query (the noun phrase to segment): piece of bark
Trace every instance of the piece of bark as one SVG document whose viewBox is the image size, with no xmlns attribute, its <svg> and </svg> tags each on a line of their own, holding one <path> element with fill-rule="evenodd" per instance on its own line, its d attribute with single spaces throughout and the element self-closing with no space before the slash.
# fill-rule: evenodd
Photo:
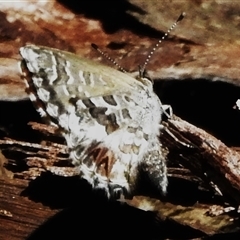
<svg viewBox="0 0 240 240">
<path fill-rule="evenodd" d="M 192 175 L 195 175 L 195 178 L 201 179 L 210 190 L 214 185 L 214 190 L 216 194 L 220 194 L 230 202 L 234 201 L 236 205 L 240 203 L 240 177 L 240 154 L 236 151 L 228 147 L 220 141 L 205 131 L 175 116 L 164 123 L 165 127 L 162 132 L 161 136 L 161 140 L 163 147 L 168 149 L 168 164 L 171 172 L 171 165 L 180 166 L 190 170 Z M 66 176 L 73 176 L 77 175 L 77 171 L 69 162 L 67 149 L 64 145 L 50 142 L 46 145 L 34 144 L 9 139 L 0 141 L 1 149 L 7 149 L 7 152 L 15 151 L 16 152 L 22 152 L 26 155 L 25 160 L 29 169 L 34 168 L 43 169 L 40 171 L 50 171 L 57 175 Z M 53 133 L 52 127 L 43 124 L 31 123 L 34 128 L 44 132 Z M 18 163 L 13 161 L 7 164 L 14 165 Z M 186 178 L 185 172 L 179 174 L 179 178 L 181 174 Z M 30 174 L 29 179 L 37 177 Z M 19 177 L 23 173 L 18 173 Z M 27 175 L 23 178 L 28 178 Z"/>
<path fill-rule="evenodd" d="M 167 147 L 170 155 L 169 160 L 175 163 L 177 162 L 189 170 L 195 175 L 200 178 L 206 183 L 208 183 L 209 187 L 212 186 L 216 194 L 220 194 L 222 196 L 229 202 L 233 202 L 238 206 L 240 202 L 240 153 L 228 147 L 223 143 L 205 131 L 177 117 L 168 120 L 165 124 L 165 130 L 163 130 L 162 138 L 162 144 Z"/>
<path fill-rule="evenodd" d="M 164 122 L 165 128 L 162 133 L 161 140 L 163 145 L 168 148 L 168 154 L 170 173 L 176 178 L 184 178 L 188 181 L 192 181 L 205 185 L 205 190 L 209 191 L 214 190 L 216 194 L 221 194 L 222 202 L 227 202 L 237 206 L 239 202 L 239 191 L 237 182 L 239 177 L 236 169 L 239 169 L 237 163 L 233 161 L 238 156 L 238 152 L 228 148 L 223 143 L 204 131 L 176 117 Z M 25 164 L 24 171 L 15 172 L 15 178 L 35 179 L 44 173 L 49 171 L 56 175 L 65 176 L 66 180 L 77 175 L 77 171 L 69 162 L 66 147 L 59 143 L 47 142 L 44 140 L 42 144 L 32 144 L 25 142 L 7 139 L 0 142 L 3 153 L 7 156 L 14 153 L 18 156 L 22 152 L 26 156 L 22 156 L 22 160 Z M 237 216 L 233 217 L 222 210 L 226 217 L 216 216 L 211 220 L 217 224 L 204 225 L 204 221 L 210 221 L 211 218 L 209 212 L 213 204 L 197 205 L 186 207 L 181 207 L 177 204 L 173 205 L 169 202 L 167 196 L 165 205 L 158 200 L 153 198 L 140 197 L 136 196 L 133 200 L 128 200 L 127 203 L 135 207 L 150 211 L 156 211 L 157 215 L 161 222 L 167 219 L 183 226 L 187 226 L 198 231 L 201 229 L 202 234 L 212 235 L 214 234 L 232 231 L 239 231 L 236 227 Z M 37 123 L 31 123 L 32 127 L 45 133 L 52 134 L 52 128 L 48 126 Z M 16 160 L 12 159 L 8 163 L 8 168 L 21 164 L 18 157 Z M 180 167 L 178 173 L 171 171 L 171 165 Z M 222 231 L 223 226 L 229 230 Z M 149 203 L 143 208 L 143 203 Z M 188 177 L 186 177 L 187 169 L 188 169 Z M 178 201 L 176 196 L 175 202 Z"/>
<path fill-rule="evenodd" d="M 44 223 L 44 221 L 58 212 L 58 210 L 53 210 L 48 207 L 21 196 L 22 192 L 26 189 L 28 185 L 28 181 L 18 179 L 14 179 L 2 180 L 0 178 L 0 239 L 7 239 L 12 240 L 27 239 L 31 232 L 38 228 L 38 226 Z"/>
</svg>

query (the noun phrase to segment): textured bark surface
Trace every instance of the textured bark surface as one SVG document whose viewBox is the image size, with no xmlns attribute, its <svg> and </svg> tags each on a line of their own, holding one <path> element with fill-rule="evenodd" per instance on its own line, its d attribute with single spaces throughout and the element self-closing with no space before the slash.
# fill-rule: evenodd
<svg viewBox="0 0 240 240">
<path fill-rule="evenodd" d="M 103 229 L 111 229 L 120 238 L 129 237 L 151 239 L 178 238 L 194 238 L 206 236 L 239 237 L 239 215 L 237 211 L 240 199 L 240 169 L 239 165 L 240 127 L 240 112 L 232 108 L 240 95 L 240 90 L 238 86 L 240 82 L 239 11 L 240 6 L 238 2 L 200 1 L 123 1 L 114 2 L 80 1 L 73 3 L 66 1 L 43 1 L 30 1 L 0 3 L 0 101 L 0 146 L 1 150 L 0 161 L 0 239 L 78 239 L 82 236 L 89 236 L 89 226 L 93 227 L 91 236 L 98 238 L 102 233 L 106 239 L 113 239 L 112 235 L 106 235 Z M 161 136 L 161 141 L 168 158 L 169 187 L 167 197 L 162 197 L 148 185 L 142 186 L 142 196 L 136 196 L 125 203 L 109 202 L 91 190 L 87 183 L 78 179 L 74 167 L 69 163 L 67 149 L 62 138 L 54 135 L 54 129 L 42 124 L 39 116 L 28 99 L 18 67 L 20 56 L 18 52 L 20 47 L 28 43 L 53 47 L 73 52 L 77 54 L 109 65 L 108 61 L 91 48 L 91 43 L 96 43 L 102 50 L 106 51 L 133 75 L 137 75 L 138 65 L 143 63 L 152 47 L 177 18 L 182 11 L 186 11 L 186 17 L 163 43 L 153 56 L 147 68 L 150 75 L 156 82 L 154 87 L 162 102 L 171 105 L 175 114 L 181 117 L 169 119 L 164 122 L 165 129 Z"/>
</svg>

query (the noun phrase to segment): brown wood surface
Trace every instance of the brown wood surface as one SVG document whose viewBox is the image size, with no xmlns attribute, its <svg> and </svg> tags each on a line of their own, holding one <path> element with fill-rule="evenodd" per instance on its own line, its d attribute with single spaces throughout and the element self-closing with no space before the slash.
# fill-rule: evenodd
<svg viewBox="0 0 240 240">
<path fill-rule="evenodd" d="M 239 2 L 195 1 L 188 1 L 181 3 L 177 0 L 164 3 L 160 1 L 121 1 L 116 2 L 79 1 L 74 3 L 69 1 L 48 1 L 44 2 L 27 0 L 18 3 L 9 1 L 1 1 L 0 22 L 0 145 L 2 154 L 0 154 L 0 239 L 31 239 L 68 239 L 95 238 L 114 239 L 119 238 L 148 239 L 214 237 L 240 238 L 238 205 L 240 200 L 240 184 L 239 149 L 230 146 L 240 147 L 240 113 L 232 108 L 240 94 L 239 85 L 240 81 L 239 40 Z M 165 121 L 161 137 L 162 146 L 168 160 L 169 187 L 165 199 L 147 184 L 142 186 L 142 196 L 136 196 L 124 203 L 107 201 L 92 190 L 85 181 L 80 181 L 74 168 L 68 160 L 68 155 L 64 140 L 54 135 L 54 129 L 42 124 L 38 115 L 28 99 L 18 67 L 20 57 L 18 49 L 28 43 L 52 47 L 73 52 L 84 57 L 103 63 L 110 64 L 91 48 L 91 44 L 95 43 L 102 49 L 106 51 L 133 75 L 137 75 L 138 65 L 143 63 L 150 49 L 171 25 L 183 10 L 187 12 L 186 17 L 156 52 L 147 68 L 151 77 L 156 80 L 155 88 L 162 102 L 172 105 L 174 112 L 183 118 L 173 118 Z"/>
<path fill-rule="evenodd" d="M 6 178 L 1 180 L 0 219 L 0 236 L 5 237 L 9 235 L 8 239 L 26 239 L 26 236 L 31 235 L 30 239 L 36 239 L 40 236 L 49 237 L 55 235 L 56 226 L 61 218 L 61 224 L 66 221 L 65 226 L 57 235 L 72 235 L 76 230 L 73 226 L 79 221 L 81 224 L 89 213 L 94 218 L 98 215 L 106 216 L 111 215 L 114 221 L 120 221 L 117 215 L 112 216 L 112 211 L 118 213 L 123 211 L 134 219 L 140 214 L 140 224 L 148 217 L 152 223 L 148 228 L 154 228 L 153 237 L 162 227 L 163 221 L 166 226 L 161 235 L 171 236 L 171 229 L 173 223 L 165 222 L 167 218 L 171 219 L 171 215 L 165 215 L 169 208 L 178 211 L 179 205 L 170 205 L 172 196 L 176 190 L 169 190 L 165 200 L 167 204 L 163 204 L 156 200 L 147 197 L 152 194 L 148 186 L 143 187 L 142 192 L 146 197 L 136 196 L 134 199 L 125 201 L 129 205 L 136 208 L 136 212 L 125 204 L 109 202 L 92 190 L 85 181 L 80 181 L 74 168 L 69 163 L 65 146 L 59 143 L 55 143 L 48 140 L 48 144 L 44 140 L 41 144 L 31 143 L 9 139 L 0 141 L 2 151 L 9 159 L 5 165 L 9 169 L 15 169 L 14 179 Z M 233 212 L 239 204 L 239 179 L 238 166 L 239 152 L 229 148 L 219 140 L 202 130 L 174 116 L 163 123 L 165 127 L 161 136 L 161 140 L 167 155 L 169 167 L 170 188 L 183 188 L 182 194 L 185 199 L 185 204 L 193 198 L 198 201 L 199 197 L 187 195 L 187 185 L 172 183 L 171 179 L 183 179 L 204 189 L 202 196 L 207 191 L 210 197 L 203 206 L 195 206 L 191 211 L 199 209 L 205 214 L 218 215 L 225 212 L 224 207 L 214 207 L 220 203 L 229 203 Z M 203 236 L 207 234 L 211 235 L 220 231 L 212 227 L 207 228 L 203 225 L 186 223 L 173 218 L 176 224 L 184 227 L 189 226 L 191 230 L 187 229 L 187 233 L 193 231 L 192 236 Z M 52 128 L 38 123 L 30 123 L 33 128 L 48 134 L 44 137 L 51 140 Z M 225 226 L 229 226 L 232 230 L 237 231 L 237 217 L 233 218 L 227 215 L 225 219 L 220 218 Z M 146 216 L 138 209 L 149 210 L 155 209 L 155 214 Z M 57 212 L 62 210 L 65 217 L 65 211 L 70 208 L 66 218 L 58 217 Z M 134 227 L 130 234 L 140 234 Z M 214 202 L 210 200 L 213 195 L 219 196 Z M 157 224 L 153 224 L 154 219 L 159 219 Z M 174 201 L 178 202 L 178 196 L 174 196 Z M 80 220 L 73 220 L 81 215 Z M 119 226 L 126 227 L 125 222 Z M 147 228 L 141 234 L 146 234 Z M 54 140 L 61 141 L 61 137 Z M 176 231 L 177 236 L 182 235 Z M 51 217 L 54 217 L 52 222 Z"/>
<path fill-rule="evenodd" d="M 0 180 L 0 239 L 9 239 L 13 240 L 26 239 L 29 235 L 31 233 L 47 220 L 48 218 L 52 216 L 58 211 L 52 210 L 48 207 L 44 206 L 40 203 L 35 202 L 30 200 L 26 197 L 22 196 L 21 195 L 28 185 L 28 181 L 19 179 L 6 179 L 4 180 Z"/>
</svg>

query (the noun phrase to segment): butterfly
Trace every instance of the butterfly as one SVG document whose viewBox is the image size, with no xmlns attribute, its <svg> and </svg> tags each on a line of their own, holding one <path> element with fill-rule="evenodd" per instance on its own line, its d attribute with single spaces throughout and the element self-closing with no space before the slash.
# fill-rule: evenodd
<svg viewBox="0 0 240 240">
<path fill-rule="evenodd" d="M 27 45 L 19 49 L 23 59 L 21 66 L 22 72 L 26 80 L 29 96 L 36 106 L 42 117 L 48 118 L 51 123 L 58 126 L 67 143 L 71 161 L 77 168 L 80 177 L 86 179 L 94 189 L 102 189 L 109 198 L 131 197 L 137 188 L 139 181 L 143 176 L 148 178 L 159 190 L 165 193 L 168 184 L 166 163 L 159 139 L 163 110 L 163 106 L 153 90 L 153 82 L 142 74 L 136 79 L 127 74 L 68 52 L 41 46 Z"/>
</svg>

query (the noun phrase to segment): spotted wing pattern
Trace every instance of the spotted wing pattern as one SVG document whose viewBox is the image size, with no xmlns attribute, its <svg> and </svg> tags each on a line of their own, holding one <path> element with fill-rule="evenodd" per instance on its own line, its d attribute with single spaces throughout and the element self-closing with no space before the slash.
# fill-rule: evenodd
<svg viewBox="0 0 240 240">
<path fill-rule="evenodd" d="M 23 58 L 21 65 L 22 72 L 27 82 L 27 90 L 31 99 L 34 103 L 41 115 L 60 128 L 68 146 L 71 160 L 79 169 L 79 175 L 90 183 L 96 189 L 103 189 L 109 198 L 118 198 L 122 195 L 126 197 L 131 196 L 136 188 L 142 171 L 165 193 L 167 187 L 166 164 L 160 148 L 160 144 L 158 139 L 162 112 L 162 106 L 160 100 L 153 91 L 152 82 L 145 78 L 136 79 L 126 74 L 75 55 L 71 53 L 45 47 L 30 45 L 20 48 L 20 53 Z"/>
</svg>

